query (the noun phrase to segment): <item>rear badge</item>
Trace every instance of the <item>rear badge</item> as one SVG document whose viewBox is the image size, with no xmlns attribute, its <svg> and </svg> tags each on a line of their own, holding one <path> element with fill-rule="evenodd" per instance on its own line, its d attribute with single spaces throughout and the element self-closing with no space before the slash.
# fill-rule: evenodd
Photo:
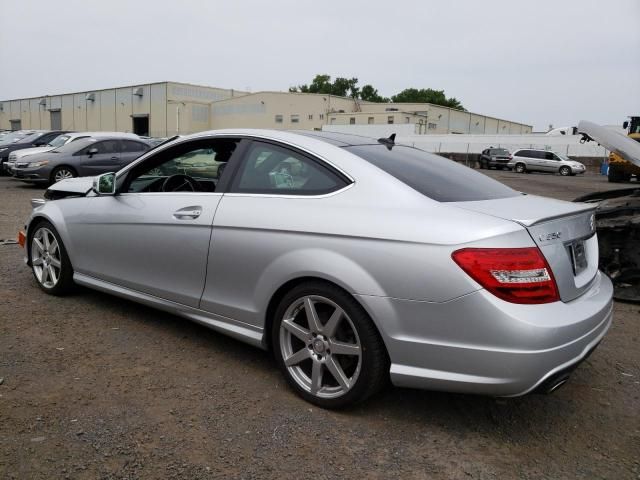
<svg viewBox="0 0 640 480">
<path fill-rule="evenodd" d="M 562 233 L 563 232 L 549 232 L 551 233 L 547 233 L 539 235 L 539 241 L 544 242 L 552 241 L 561 239 Z"/>
</svg>

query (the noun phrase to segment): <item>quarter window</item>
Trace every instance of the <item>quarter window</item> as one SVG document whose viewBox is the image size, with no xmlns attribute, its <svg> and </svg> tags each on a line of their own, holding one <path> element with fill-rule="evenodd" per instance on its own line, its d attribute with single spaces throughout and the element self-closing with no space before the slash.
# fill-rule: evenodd
<svg viewBox="0 0 640 480">
<path fill-rule="evenodd" d="M 344 187 L 347 183 L 341 176 L 327 167 L 303 155 L 288 149 L 267 143 L 254 141 L 248 150 L 230 191 L 241 193 L 283 194 L 298 195 L 315 195 L 328 193 Z"/>
</svg>

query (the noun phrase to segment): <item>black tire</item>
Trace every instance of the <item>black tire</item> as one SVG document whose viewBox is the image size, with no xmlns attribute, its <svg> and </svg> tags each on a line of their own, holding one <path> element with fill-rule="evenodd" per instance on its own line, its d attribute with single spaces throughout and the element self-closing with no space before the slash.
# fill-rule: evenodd
<svg viewBox="0 0 640 480">
<path fill-rule="evenodd" d="M 389 381 L 389 360 L 387 352 L 379 333 L 363 307 L 348 293 L 334 285 L 320 281 L 310 281 L 296 286 L 282 298 L 275 312 L 272 324 L 272 346 L 276 361 L 290 387 L 304 399 L 320 407 L 330 409 L 340 408 L 363 401 L 383 388 Z M 333 309 L 322 311 L 320 307 L 329 306 L 322 301 L 328 300 L 338 306 L 346 315 L 340 322 L 341 327 L 336 329 L 336 336 L 341 330 L 348 331 L 352 326 L 355 330 L 355 343 L 359 342 L 360 352 L 354 374 L 348 379 L 353 382 L 346 391 L 332 398 L 326 398 L 322 392 L 314 393 L 304 388 L 293 376 L 297 374 L 289 370 L 297 370 L 304 375 L 303 368 L 312 371 L 315 363 L 319 363 L 323 353 L 328 364 L 331 356 L 335 361 L 340 361 L 341 371 L 348 377 L 348 363 L 354 358 L 330 353 L 333 337 L 326 344 L 326 350 L 322 350 L 322 354 L 318 354 L 312 344 L 326 337 L 311 333 L 313 329 L 308 323 L 309 340 L 294 339 L 303 346 L 296 348 L 298 354 L 308 348 L 309 357 L 290 367 L 286 367 L 282 342 L 287 343 L 282 337 L 287 337 L 288 333 L 286 328 L 281 328 L 286 313 L 288 318 L 297 318 L 302 314 L 303 322 L 306 318 L 306 306 L 301 310 L 296 310 L 296 317 L 289 317 L 291 309 L 301 301 L 312 296 L 317 302 L 313 306 L 323 327 L 327 326 L 329 318 Z M 327 365 L 320 367 L 322 385 L 325 381 L 338 383 Z M 340 384 L 334 387 L 321 385 L 320 390 L 334 388 L 341 389 Z M 339 342 L 352 343 L 337 338 Z M 307 373 L 307 381 L 313 377 Z"/>
<path fill-rule="evenodd" d="M 572 172 L 571 168 L 567 166 L 561 166 L 559 170 L 560 175 L 565 176 L 571 176 Z"/>
<path fill-rule="evenodd" d="M 527 172 L 526 166 L 524 163 L 520 162 L 518 162 L 514 167 L 514 172 L 519 173 L 523 173 Z"/>
<path fill-rule="evenodd" d="M 37 284 L 45 292 L 52 295 L 60 296 L 68 293 L 72 291 L 75 285 L 73 281 L 73 269 L 63 243 L 55 227 L 48 220 L 39 220 L 29 228 L 29 233 L 27 241 L 29 264 Z M 34 238 L 38 239 L 42 245 L 40 233 L 45 234 L 43 233 L 47 232 L 54 237 L 57 244 L 57 255 L 54 249 L 50 249 L 45 260 L 48 265 L 52 265 L 54 272 L 57 271 L 57 280 L 53 283 L 44 281 L 43 271 L 45 266 L 36 265 L 37 259 L 43 260 L 43 253 L 34 241 Z M 52 260 L 57 260 L 60 265 L 57 268 Z M 40 272 L 37 270 L 40 266 Z"/>
<path fill-rule="evenodd" d="M 480 159 L 479 162 L 480 165 L 480 169 L 484 169 L 486 168 L 485 163 L 483 159 Z"/>
<path fill-rule="evenodd" d="M 57 167 L 52 171 L 49 180 L 49 184 L 53 184 L 62 179 L 63 178 L 56 179 L 56 177 L 66 174 L 71 175 L 64 178 L 73 178 L 78 176 L 76 171 L 74 168 L 67 166 L 63 165 L 58 167 Z"/>
</svg>

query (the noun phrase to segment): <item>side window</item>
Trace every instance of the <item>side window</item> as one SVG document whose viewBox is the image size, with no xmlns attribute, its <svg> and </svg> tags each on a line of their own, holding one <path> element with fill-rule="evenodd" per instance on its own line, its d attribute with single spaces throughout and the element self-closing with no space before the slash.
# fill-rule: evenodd
<svg viewBox="0 0 640 480">
<path fill-rule="evenodd" d="M 94 149 L 94 148 L 98 150 L 96 154 L 116 154 L 120 152 L 119 140 L 106 140 L 104 141 L 97 142 L 83 149 L 83 154 L 88 154 L 89 150 Z"/>
<path fill-rule="evenodd" d="M 327 193 L 337 190 L 348 184 L 343 178 L 326 166 L 294 151 L 271 144 L 253 141 L 245 156 L 244 160 L 234 180 L 231 191 L 242 193 L 284 194 L 299 195 L 315 195 Z"/>
<path fill-rule="evenodd" d="M 151 156 L 142 163 L 132 169 L 126 191 L 139 193 L 152 192 L 200 191 L 213 192 L 239 142 L 239 139 L 213 139 L 192 141 L 180 144 Z"/>
<path fill-rule="evenodd" d="M 529 157 L 528 152 L 527 150 L 522 150 L 517 152 L 513 155 L 515 156 L 528 158 Z"/>
<path fill-rule="evenodd" d="M 548 160 L 560 160 L 551 152 L 545 152 L 545 159 Z"/>
<path fill-rule="evenodd" d="M 143 152 L 147 150 L 148 148 L 146 145 L 139 142 L 137 142 L 129 140 L 124 140 L 122 141 L 123 147 L 123 151 L 126 152 Z"/>
</svg>

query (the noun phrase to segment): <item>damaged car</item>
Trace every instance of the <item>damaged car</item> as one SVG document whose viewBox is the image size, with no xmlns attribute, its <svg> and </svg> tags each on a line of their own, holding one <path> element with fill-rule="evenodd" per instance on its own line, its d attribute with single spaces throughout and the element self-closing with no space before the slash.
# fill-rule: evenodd
<svg viewBox="0 0 640 480">
<path fill-rule="evenodd" d="M 46 293 L 61 296 L 78 284 L 135 301 L 184 317 L 255 346 L 273 351 L 277 365 L 293 390 L 308 401 L 325 408 L 338 408 L 366 399 L 391 382 L 396 386 L 509 397 L 556 390 L 599 344 L 612 322 L 612 283 L 599 269 L 593 204 L 567 202 L 520 193 L 472 169 L 389 138 L 376 139 L 329 132 L 291 132 L 241 129 L 204 132 L 168 141 L 118 171 L 87 178 L 64 179 L 48 188 L 44 202 L 36 202 L 20 239 L 37 285 Z M 221 165 L 215 173 L 179 169 L 183 159 L 208 156 Z"/>
</svg>

